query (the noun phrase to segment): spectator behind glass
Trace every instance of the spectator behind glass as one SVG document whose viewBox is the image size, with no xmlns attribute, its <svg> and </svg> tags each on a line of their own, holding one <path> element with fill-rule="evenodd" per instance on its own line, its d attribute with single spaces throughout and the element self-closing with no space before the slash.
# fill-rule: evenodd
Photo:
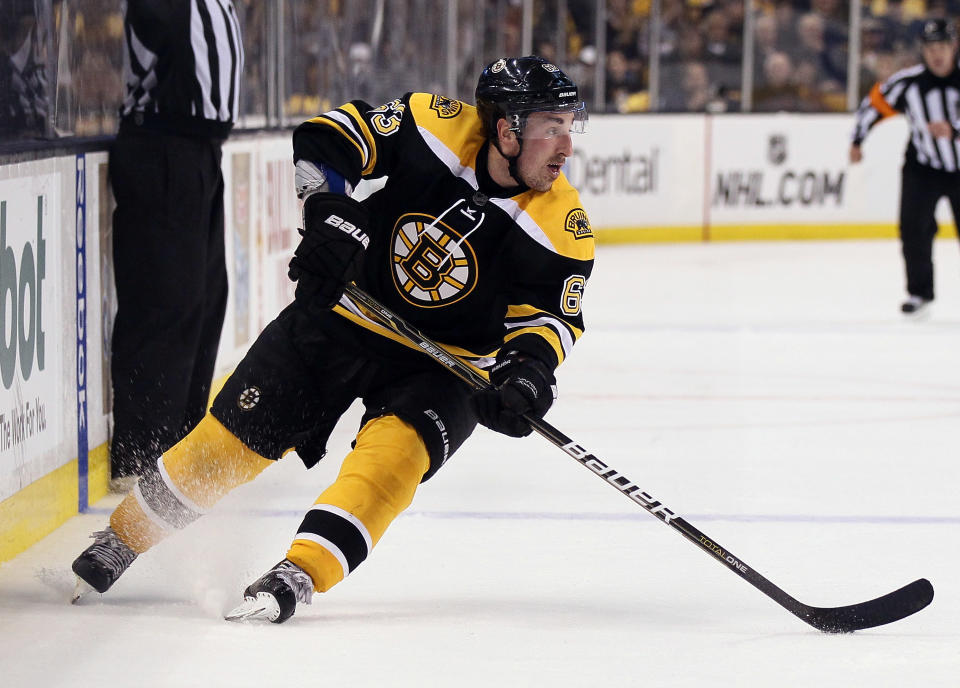
<svg viewBox="0 0 960 688">
<path fill-rule="evenodd" d="M 706 49 L 708 56 L 712 59 L 724 63 L 735 64 L 740 62 L 740 50 L 739 41 L 731 29 L 731 21 L 722 7 L 712 11 L 707 15 L 705 23 Z"/>
<path fill-rule="evenodd" d="M 755 18 L 754 27 L 754 48 L 755 52 L 754 63 L 754 82 L 755 87 L 763 84 L 765 80 L 764 66 L 768 57 L 779 50 L 778 35 L 778 27 L 775 17 L 771 14 L 761 14 Z"/>
<path fill-rule="evenodd" d="M 882 50 L 891 51 L 911 46 L 913 40 L 909 32 L 909 22 L 904 14 L 903 0 L 886 0 L 884 13 L 880 16 L 870 18 L 882 34 Z"/>
<path fill-rule="evenodd" d="M 737 6 L 730 3 L 718 5 L 705 16 L 706 51 L 708 75 L 714 92 L 723 94 L 740 91 L 742 76 L 741 59 L 742 55 L 741 38 L 733 29 L 734 21 L 740 15 L 738 10 L 732 19 L 728 8 Z"/>
<path fill-rule="evenodd" d="M 608 52 L 621 52 L 627 60 L 633 61 L 640 57 L 638 49 L 638 38 L 641 31 L 647 30 L 645 17 L 634 10 L 632 0 L 607 0 L 606 45 Z"/>
<path fill-rule="evenodd" d="M 626 112 L 626 103 L 631 94 L 637 93 L 643 89 L 643 81 L 639 72 L 633 68 L 631 63 L 621 51 L 614 51 L 607 54 L 606 73 L 606 101 L 605 106 L 607 111 L 616 112 Z"/>
<path fill-rule="evenodd" d="M 799 43 L 793 49 L 791 56 L 796 66 L 810 72 L 811 87 L 818 92 L 836 92 L 841 91 L 845 82 L 845 64 L 840 54 L 829 49 L 827 45 L 825 19 L 820 14 L 809 12 L 801 17 L 797 25 Z"/>
<path fill-rule="evenodd" d="M 777 0 L 774 10 L 774 16 L 776 20 L 778 37 L 780 46 L 788 50 L 791 57 L 793 57 L 792 48 L 798 44 L 799 40 L 797 33 L 797 29 L 798 13 L 794 5 L 793 0 Z"/>
<path fill-rule="evenodd" d="M 814 109 L 809 102 L 804 100 L 799 87 L 793 80 L 793 65 L 788 55 L 783 52 L 773 52 L 764 59 L 764 79 L 761 85 L 754 91 L 754 112 L 797 112 L 810 111 Z"/>
<path fill-rule="evenodd" d="M 0 142 L 19 138 L 40 137 L 46 133 L 46 122 L 49 110 L 46 94 L 47 80 L 43 58 L 44 52 L 33 0 L 5 0 L 0 12 Z"/>
<path fill-rule="evenodd" d="M 722 112 L 730 109 L 730 103 L 718 93 L 716 88 L 711 83 L 706 65 L 698 61 L 691 61 L 684 64 L 682 70 L 682 75 L 679 81 L 680 89 L 676 88 L 676 81 L 670 82 L 665 81 L 662 85 L 663 95 L 661 99 L 661 110 L 668 112 Z"/>
<path fill-rule="evenodd" d="M 72 40 L 71 51 L 71 79 L 58 79 L 61 88 L 66 80 L 73 89 L 76 108 L 76 120 L 72 122 L 62 122 L 63 127 L 72 127 L 73 133 L 79 136 L 91 136 L 116 131 L 117 123 L 116 94 L 123 91 L 122 68 L 123 18 L 116 0 L 84 0 L 82 9 L 72 18 L 76 33 Z M 58 114 L 63 115 L 62 106 Z M 61 127 L 61 120 L 56 123 Z"/>
</svg>

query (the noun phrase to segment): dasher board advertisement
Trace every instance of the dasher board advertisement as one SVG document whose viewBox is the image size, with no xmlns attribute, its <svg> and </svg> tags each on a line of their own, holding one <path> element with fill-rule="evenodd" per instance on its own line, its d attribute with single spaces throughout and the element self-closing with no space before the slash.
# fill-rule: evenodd
<svg viewBox="0 0 960 688">
<path fill-rule="evenodd" d="M 661 117 L 621 115 L 592 117 L 584 134 L 573 137 L 574 151 L 565 168 L 565 174 L 578 191 L 593 228 L 624 228 L 698 226 L 702 223 L 705 172 L 704 149 L 704 118 L 698 115 Z"/>
<path fill-rule="evenodd" d="M 0 500 L 44 474 L 36 464 L 45 455 L 58 450 L 62 431 L 60 420 L 64 403 L 63 339 L 59 218 L 61 175 L 51 173 L 0 181 Z"/>
</svg>

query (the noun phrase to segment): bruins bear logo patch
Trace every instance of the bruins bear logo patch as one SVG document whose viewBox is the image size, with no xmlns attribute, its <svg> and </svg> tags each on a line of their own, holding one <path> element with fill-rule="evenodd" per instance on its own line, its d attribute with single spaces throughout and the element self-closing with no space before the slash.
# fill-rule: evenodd
<svg viewBox="0 0 960 688">
<path fill-rule="evenodd" d="M 584 210 L 580 208 L 575 208 L 568 213 L 565 220 L 565 230 L 572 233 L 577 240 L 594 236 L 586 214 Z"/>
<path fill-rule="evenodd" d="M 439 95 L 433 95 L 429 108 L 437 112 L 439 118 L 444 119 L 448 119 L 456 117 L 462 111 L 462 103 L 458 101 Z"/>
</svg>

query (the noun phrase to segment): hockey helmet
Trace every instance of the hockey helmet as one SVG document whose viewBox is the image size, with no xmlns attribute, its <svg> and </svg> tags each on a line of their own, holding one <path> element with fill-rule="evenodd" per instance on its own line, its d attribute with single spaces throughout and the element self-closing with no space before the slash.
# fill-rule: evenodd
<svg viewBox="0 0 960 688">
<path fill-rule="evenodd" d="M 930 19 L 924 22 L 921 30 L 920 39 L 922 43 L 945 42 L 951 42 L 957 38 L 957 32 L 956 27 L 952 21 L 937 18 L 939 19 Z"/>
<path fill-rule="evenodd" d="M 533 132 L 525 132 L 527 116 L 533 112 L 573 113 L 574 117 L 569 132 L 578 134 L 584 130 L 587 114 L 585 103 L 580 99 L 577 85 L 557 67 L 539 56 L 528 56 L 512 58 L 501 58 L 490 64 L 483 70 L 479 78 L 475 94 L 478 111 L 487 137 L 497 141 L 497 123 L 500 118 L 505 118 L 513 131 L 520 137 L 530 136 Z M 534 136 L 549 138 L 553 129 L 548 129 Z"/>
</svg>

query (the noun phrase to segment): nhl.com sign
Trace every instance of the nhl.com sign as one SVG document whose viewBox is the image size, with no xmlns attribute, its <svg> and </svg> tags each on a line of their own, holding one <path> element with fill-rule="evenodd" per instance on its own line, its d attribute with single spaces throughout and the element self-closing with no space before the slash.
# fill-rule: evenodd
<svg viewBox="0 0 960 688">
<path fill-rule="evenodd" d="M 793 139 L 785 133 L 769 133 L 766 138 L 765 159 L 762 164 L 757 164 L 747 167 L 719 167 L 714 172 L 711 205 L 715 208 L 805 208 L 841 207 L 844 200 L 845 170 L 841 168 L 832 169 L 822 164 L 818 166 L 795 163 L 791 160 L 791 146 L 802 146 L 802 142 Z"/>
</svg>

